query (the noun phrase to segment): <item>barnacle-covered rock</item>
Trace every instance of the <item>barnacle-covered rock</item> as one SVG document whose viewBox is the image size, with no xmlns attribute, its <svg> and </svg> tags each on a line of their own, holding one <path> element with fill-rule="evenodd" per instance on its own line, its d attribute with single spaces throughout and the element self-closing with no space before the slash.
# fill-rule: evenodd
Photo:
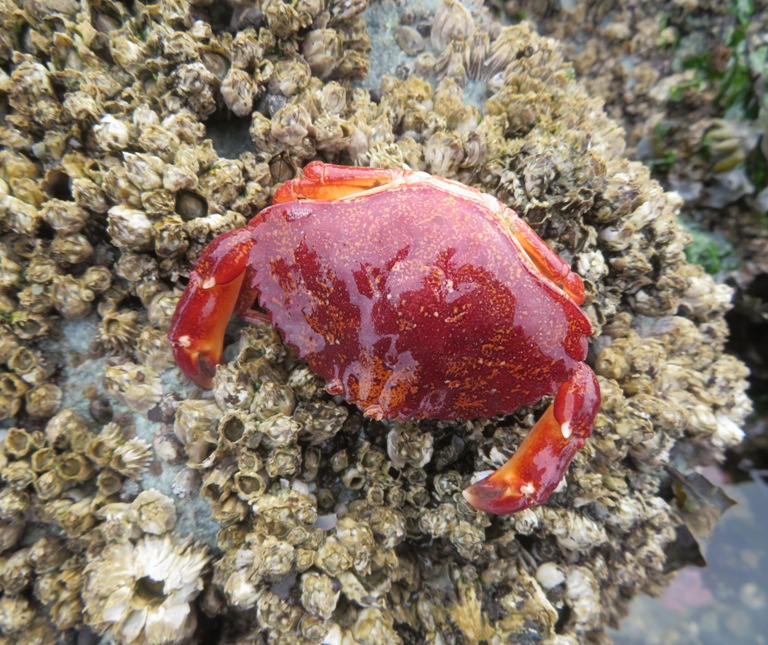
<svg viewBox="0 0 768 645">
<path fill-rule="evenodd" d="M 501 27 L 479 6 L 446 0 L 431 14 L 424 8 L 371 5 L 362 1 L 236 3 L 227 28 L 178 2 L 154 6 L 38 0 L 2 13 L 0 91 L 7 98 L 0 142 L 0 418 L 11 419 L 0 456 L 0 551 L 6 559 L 4 610 L 13 638 L 44 642 L 86 624 L 122 643 L 195 639 L 193 599 L 203 587 L 204 551 L 181 540 L 201 495 L 217 527 L 203 538 L 222 549 L 200 606 L 227 629 L 227 638 L 281 642 L 520 641 L 528 638 L 599 639 L 604 625 L 617 619 L 627 598 L 663 584 L 665 552 L 679 522 L 658 490 L 670 459 L 709 462 L 738 440 L 745 410 L 741 365 L 721 355 L 729 293 L 683 261 L 684 237 L 673 222 L 679 203 L 652 183 L 643 167 L 623 160 L 621 134 L 576 82 L 557 45 L 536 35 L 528 24 Z M 177 381 L 164 333 L 193 262 L 213 237 L 242 225 L 268 201 L 272 189 L 317 155 L 328 161 L 418 168 L 471 184 L 513 206 L 584 279 L 588 290 L 585 308 L 599 335 L 590 346 L 605 401 L 594 432 L 548 506 L 497 519 L 475 512 L 460 495 L 471 474 L 497 466 L 514 450 L 540 409 L 526 409 L 505 419 L 431 423 L 372 422 L 332 394 L 269 325 L 246 326 L 230 361 L 217 367 L 212 397 Z M 210 142 L 228 112 L 248 120 L 253 150 L 239 155 Z M 63 357 L 57 352 L 62 337 L 75 339 L 83 316 L 94 321 L 91 343 Z M 398 48 L 382 56 L 368 30 L 394 21 Z M 729 165 L 734 136 L 715 130 L 717 160 Z M 364 81 L 373 91 L 349 83 L 380 63 L 396 76 Z M 31 517 L 50 544 L 26 531 Z"/>
</svg>

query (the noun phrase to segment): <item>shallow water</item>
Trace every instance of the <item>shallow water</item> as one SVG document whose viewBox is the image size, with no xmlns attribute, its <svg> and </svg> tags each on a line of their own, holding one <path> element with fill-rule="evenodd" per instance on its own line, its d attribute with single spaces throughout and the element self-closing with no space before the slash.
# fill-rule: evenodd
<svg viewBox="0 0 768 645">
<path fill-rule="evenodd" d="M 617 645 L 662 645 L 682 643 L 693 645 L 760 645 L 768 643 L 768 581 L 764 573 L 768 567 L 768 484 L 758 476 L 741 484 L 722 483 L 725 492 L 739 503 L 727 512 L 716 527 L 707 554 L 708 564 L 706 568 L 687 567 L 681 571 L 659 598 L 639 597 L 632 601 L 629 616 L 622 622 L 620 631 L 611 633 Z"/>
</svg>

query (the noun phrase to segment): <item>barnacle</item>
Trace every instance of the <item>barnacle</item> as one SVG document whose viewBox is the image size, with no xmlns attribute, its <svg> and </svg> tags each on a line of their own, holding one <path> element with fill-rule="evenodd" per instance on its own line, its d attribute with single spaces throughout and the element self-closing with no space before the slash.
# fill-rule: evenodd
<svg viewBox="0 0 768 645">
<path fill-rule="evenodd" d="M 182 401 L 179 405 L 174 424 L 174 433 L 184 446 L 191 462 L 199 464 L 203 462 L 217 446 L 217 442 L 214 433 L 219 420 L 222 415 L 214 401 L 194 400 Z"/>
<path fill-rule="evenodd" d="M 95 295 L 83 282 L 71 276 L 56 276 L 53 280 L 53 288 L 51 294 L 51 299 L 54 306 L 64 318 L 73 319 L 84 318 L 91 310 L 91 304 L 94 299 Z M 80 254 L 67 259 L 68 264 L 72 260 L 78 261 Z M 81 252 L 76 250 L 75 253 L 79 254 Z"/>
<path fill-rule="evenodd" d="M 132 503 L 132 509 L 136 516 L 136 520 L 139 527 L 144 533 L 157 535 L 161 535 L 171 530 L 176 522 L 176 511 L 173 500 L 167 496 L 154 489 L 149 489 L 140 493 Z"/>
<path fill-rule="evenodd" d="M 67 499 L 60 499 L 51 503 L 52 514 L 54 519 L 69 538 L 76 538 L 81 537 L 89 531 L 96 523 L 96 519 L 92 511 L 93 498 L 87 496 L 74 502 Z"/>
<path fill-rule="evenodd" d="M 99 474 L 96 480 L 97 487 L 100 493 L 105 497 L 110 497 L 121 491 L 123 484 L 123 478 L 117 473 L 110 469 L 104 469 Z"/>
<path fill-rule="evenodd" d="M 100 119 L 99 123 L 93 126 L 93 130 L 97 145 L 106 151 L 117 150 L 121 150 L 127 147 L 130 135 L 128 127 L 124 122 L 110 115 L 105 115 Z"/>
<path fill-rule="evenodd" d="M 177 66 L 171 77 L 174 84 L 174 89 L 181 100 L 181 105 L 187 108 L 202 119 L 209 117 L 216 110 L 216 103 L 214 88 L 218 82 L 217 77 L 200 62 L 194 62 Z"/>
<path fill-rule="evenodd" d="M 25 457 L 32 447 L 31 437 L 27 431 L 22 428 L 11 427 L 7 432 L 4 442 L 5 453 L 12 458 L 19 459 Z"/>
<path fill-rule="evenodd" d="M 271 134 L 274 139 L 288 146 L 298 146 L 302 144 L 308 135 L 311 118 L 306 109 L 301 104 L 289 104 L 277 111 L 272 120 L 271 129 Z"/>
<path fill-rule="evenodd" d="M 306 572 L 301 577 L 301 602 L 308 611 L 324 619 L 330 619 L 340 596 L 341 588 L 337 581 L 323 574 L 316 572 Z"/>
<path fill-rule="evenodd" d="M 90 479 L 93 474 L 93 467 L 91 462 L 80 452 L 65 452 L 55 457 L 54 462 L 54 467 L 57 473 L 62 480 L 67 481 L 82 482 Z"/>
<path fill-rule="evenodd" d="M 135 544 L 127 541 L 109 545 L 86 565 L 83 591 L 84 613 L 87 623 L 101 634 L 107 633 L 120 641 L 158 643 L 181 642 L 192 635 L 196 624 L 195 610 L 192 603 L 203 587 L 202 575 L 209 559 L 205 552 L 189 543 L 168 537 L 145 536 Z"/>
<path fill-rule="evenodd" d="M 65 482 L 55 471 L 51 469 L 55 463 L 55 459 L 53 453 L 45 456 L 50 459 L 50 464 L 43 464 L 32 462 L 35 466 L 35 470 L 43 473 L 34 481 L 34 488 L 38 498 L 43 501 L 45 501 L 57 498 L 62 493 L 65 488 Z"/>
<path fill-rule="evenodd" d="M 222 98 L 229 109 L 238 116 L 242 117 L 250 115 L 254 100 L 259 96 L 257 92 L 258 88 L 253 82 L 248 74 L 241 69 L 231 68 L 223 80 L 221 88 Z"/>
<path fill-rule="evenodd" d="M 16 596 L 9 594 L 4 594 L 0 599 L 0 630 L 7 635 L 15 635 L 28 629 L 30 625 L 35 617 L 35 610 L 29 601 L 23 596 Z"/>
<path fill-rule="evenodd" d="M 332 75 L 340 62 L 343 44 L 343 40 L 339 32 L 333 29 L 317 29 L 311 31 L 304 40 L 302 52 L 314 75 L 324 80 Z"/>
<path fill-rule="evenodd" d="M 110 312 L 103 317 L 100 330 L 100 339 L 106 346 L 113 350 L 126 352 L 135 345 L 140 329 L 139 323 L 140 319 L 139 313 L 133 310 Z"/>
<path fill-rule="evenodd" d="M 152 452 L 151 445 L 140 439 L 133 439 L 120 445 L 114 450 L 109 464 L 112 469 L 121 474 L 133 479 L 137 479 L 147 469 L 152 458 Z"/>
<path fill-rule="evenodd" d="M 144 211 L 119 205 L 110 208 L 108 212 L 108 231 L 114 244 L 119 247 L 127 250 L 148 248 L 152 241 L 152 223 Z"/>
<path fill-rule="evenodd" d="M 63 395 L 61 388 L 54 384 L 50 383 L 45 383 L 28 390 L 25 395 L 25 404 L 27 412 L 30 416 L 40 418 L 49 417 L 57 411 L 62 401 Z"/>
<path fill-rule="evenodd" d="M 121 428 L 116 422 L 110 422 L 105 425 L 99 433 L 88 442 L 85 451 L 87 457 L 101 467 L 108 465 L 117 447 L 125 442 L 125 438 Z"/>
<path fill-rule="evenodd" d="M 443 0 L 435 14 L 430 35 L 433 47 L 439 52 L 443 51 L 450 43 L 458 39 L 463 39 L 471 35 L 475 29 L 474 21 L 469 11 L 458 0 Z"/>
<path fill-rule="evenodd" d="M 106 368 L 107 387 L 121 400 L 130 407 L 138 411 L 146 411 L 155 406 L 160 400 L 163 390 L 159 376 L 155 370 L 149 367 L 130 363 L 125 363 Z"/>
<path fill-rule="evenodd" d="M 25 381 L 29 382 L 36 378 L 33 373 L 41 366 L 41 361 L 37 353 L 24 346 L 20 346 L 13 350 L 7 358 L 7 366 L 20 377 Z"/>
</svg>

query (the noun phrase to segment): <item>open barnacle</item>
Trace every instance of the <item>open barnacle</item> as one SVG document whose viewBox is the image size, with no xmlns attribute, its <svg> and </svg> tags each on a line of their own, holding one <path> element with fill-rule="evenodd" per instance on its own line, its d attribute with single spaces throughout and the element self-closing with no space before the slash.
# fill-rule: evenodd
<svg viewBox="0 0 768 645">
<path fill-rule="evenodd" d="M 140 439 L 132 439 L 116 447 L 112 454 L 109 464 L 112 469 L 121 474 L 132 479 L 138 479 L 148 467 L 153 455 L 151 445 Z"/>
<path fill-rule="evenodd" d="M 101 326 L 99 332 L 101 341 L 111 350 L 125 352 L 134 347 L 139 334 L 141 330 L 139 312 L 132 310 L 118 311 L 107 312 L 102 319 Z"/>
<path fill-rule="evenodd" d="M 83 590 L 84 612 L 88 622 L 102 634 L 108 633 L 116 639 L 130 641 L 143 640 L 150 643 L 177 642 L 192 635 L 196 625 L 195 609 L 192 603 L 203 587 L 202 574 L 208 562 L 208 557 L 205 551 L 172 537 L 145 536 L 134 545 L 130 540 L 111 544 L 89 562 L 85 570 L 85 582 Z"/>
</svg>

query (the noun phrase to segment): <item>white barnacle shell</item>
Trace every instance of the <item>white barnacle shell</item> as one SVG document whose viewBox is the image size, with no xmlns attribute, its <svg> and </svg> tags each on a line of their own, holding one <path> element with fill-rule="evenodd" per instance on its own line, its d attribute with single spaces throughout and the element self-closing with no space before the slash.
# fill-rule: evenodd
<svg viewBox="0 0 768 645">
<path fill-rule="evenodd" d="M 138 188 L 142 191 L 147 191 L 159 188 L 162 186 L 166 165 L 158 156 L 139 153 L 136 154 L 124 152 L 123 156 L 125 163 L 126 174 L 129 180 Z"/>
<path fill-rule="evenodd" d="M 387 435 L 387 451 L 391 461 L 397 468 L 403 468 L 406 464 L 418 468 L 422 468 L 431 460 L 433 453 L 433 434 L 423 432 L 418 428 L 400 424 L 396 424 Z"/>
<path fill-rule="evenodd" d="M 130 136 L 128 126 L 123 122 L 111 115 L 105 115 L 93 127 L 93 131 L 97 145 L 100 149 L 105 151 L 116 150 L 121 150 L 127 147 Z"/>
<path fill-rule="evenodd" d="M 25 630 L 30 625 L 36 614 L 36 613 L 28 600 L 22 596 L 17 596 L 5 594 L 0 599 L 0 630 L 6 635 L 16 634 Z"/>
<path fill-rule="evenodd" d="M 152 458 L 152 450 L 150 444 L 140 439 L 133 439 L 116 448 L 112 456 L 110 463 L 110 467 L 122 474 L 135 480 L 147 469 Z"/>
<path fill-rule="evenodd" d="M 147 58 L 147 53 L 145 45 L 136 38 L 125 34 L 122 30 L 110 34 L 109 39 L 110 53 L 114 61 L 122 68 L 129 73 L 138 71 L 145 62 Z"/>
<path fill-rule="evenodd" d="M 146 412 L 156 405 L 162 396 L 163 388 L 159 375 L 155 370 L 147 366 L 141 366 L 129 362 L 116 366 L 108 366 L 105 371 L 107 387 L 112 392 L 124 403 L 132 409 L 141 412 Z"/>
<path fill-rule="evenodd" d="M 343 40 L 340 33 L 333 29 L 317 29 L 310 32 L 304 40 L 302 53 L 314 74 L 324 80 L 330 77 L 336 69 L 341 59 L 341 55 L 344 50 Z"/>
<path fill-rule="evenodd" d="M 576 268 L 578 273 L 582 278 L 596 283 L 600 281 L 608 275 L 609 269 L 601 252 L 595 250 L 593 251 L 586 251 L 576 255 Z"/>
<path fill-rule="evenodd" d="M 204 586 L 201 575 L 209 559 L 205 550 L 188 541 L 180 541 L 170 536 L 163 537 L 147 536 L 134 545 L 129 541 L 110 544 L 88 562 L 85 571 L 86 576 L 82 594 L 85 621 L 100 634 L 107 633 L 118 642 L 179 643 L 192 636 L 197 623 L 193 602 Z"/>
<path fill-rule="evenodd" d="M 465 40 L 460 39 L 451 41 L 438 58 L 434 67 L 434 73 L 439 78 L 451 78 L 457 83 L 462 86 L 466 84 L 468 79 L 467 71 L 465 67 L 466 51 L 468 46 Z"/>
<path fill-rule="evenodd" d="M 63 115 L 71 121 L 76 121 L 91 122 L 96 120 L 99 114 L 104 111 L 96 97 L 90 95 L 87 91 L 79 90 L 68 94 L 65 99 L 62 105 L 63 111 Z"/>
<path fill-rule="evenodd" d="M 108 225 L 107 230 L 116 247 L 123 249 L 146 248 L 152 243 L 153 226 L 151 221 L 143 211 L 116 204 L 108 210 Z"/>
<path fill-rule="evenodd" d="M 442 133 L 434 133 L 427 141 L 424 150 L 424 158 L 428 166 L 430 172 L 437 175 L 449 177 L 454 175 L 463 160 L 464 153 L 461 138 L 454 134 Z"/>
<path fill-rule="evenodd" d="M 558 509 L 545 509 L 543 512 L 547 519 L 551 523 L 552 531 L 557 538 L 558 544 L 564 549 L 571 551 L 580 551 L 604 544 L 607 540 L 605 528 L 593 520 L 583 515 Z"/>
<path fill-rule="evenodd" d="M 70 276 L 56 276 L 53 281 L 53 287 L 51 291 L 51 297 L 52 303 L 63 317 L 69 319 L 78 319 L 84 317 L 90 312 L 91 304 L 96 295 L 79 280 Z"/>
<path fill-rule="evenodd" d="M 527 508 L 517 513 L 513 516 L 513 520 L 516 532 L 522 535 L 530 535 L 539 527 L 539 517 L 536 510 L 531 508 Z"/>
<path fill-rule="evenodd" d="M 244 70 L 233 67 L 229 69 L 222 82 L 221 89 L 221 95 L 227 107 L 236 115 L 240 117 L 248 116 L 251 112 L 253 106 L 253 102 L 258 94 L 258 87 L 252 80 L 249 74 Z"/>
<path fill-rule="evenodd" d="M 716 428 L 712 438 L 715 445 L 722 448 L 734 447 L 740 443 L 744 439 L 745 434 L 741 427 L 736 423 L 727 415 L 721 412 L 715 414 Z"/>
<path fill-rule="evenodd" d="M 602 605 L 600 599 L 599 585 L 592 572 L 584 566 L 573 566 L 566 571 L 566 592 L 569 604 L 573 613 L 573 620 L 583 629 L 593 628 L 601 624 Z"/>
<path fill-rule="evenodd" d="M 463 39 L 469 37 L 475 30 L 474 20 L 468 10 L 457 0 L 443 0 L 435 13 L 431 31 L 431 43 L 437 52 L 442 52 L 449 44 L 457 39 Z"/>
<path fill-rule="evenodd" d="M 105 346 L 114 351 L 127 351 L 134 346 L 141 328 L 140 316 L 137 311 L 129 310 L 125 311 L 109 312 L 104 315 L 101 326 L 98 332 L 99 339 Z"/>
<path fill-rule="evenodd" d="M 258 431 L 264 435 L 267 446 L 271 448 L 290 445 L 294 443 L 298 434 L 302 427 L 298 422 L 291 417 L 283 414 L 278 413 L 262 421 L 257 427 Z"/>
<path fill-rule="evenodd" d="M 305 108 L 299 104 L 288 104 L 282 108 L 273 116 L 271 126 L 271 134 L 273 138 L 289 146 L 299 146 L 307 136 L 309 127 L 311 122 L 311 117 Z"/>
<path fill-rule="evenodd" d="M 5 215 L 4 219 L 10 229 L 14 232 L 21 235 L 35 235 L 39 226 L 41 215 L 36 207 L 13 196 L 8 196 L 2 199 L 1 206 Z"/>
<path fill-rule="evenodd" d="M 301 578 L 301 603 L 308 611 L 324 619 L 329 619 L 336 607 L 341 591 L 341 586 L 338 582 L 326 575 L 315 571 L 311 571 L 303 574 Z"/>
<path fill-rule="evenodd" d="M 151 534 L 161 535 L 171 530 L 176 522 L 176 511 L 173 500 L 155 489 L 150 489 L 141 492 L 131 505 L 136 515 L 136 521 L 143 532 Z"/>
<path fill-rule="evenodd" d="M 536 579 L 545 591 L 548 591 L 561 584 L 565 581 L 565 576 L 561 569 L 553 562 L 545 562 L 540 565 L 537 570 L 535 575 Z"/>
</svg>

